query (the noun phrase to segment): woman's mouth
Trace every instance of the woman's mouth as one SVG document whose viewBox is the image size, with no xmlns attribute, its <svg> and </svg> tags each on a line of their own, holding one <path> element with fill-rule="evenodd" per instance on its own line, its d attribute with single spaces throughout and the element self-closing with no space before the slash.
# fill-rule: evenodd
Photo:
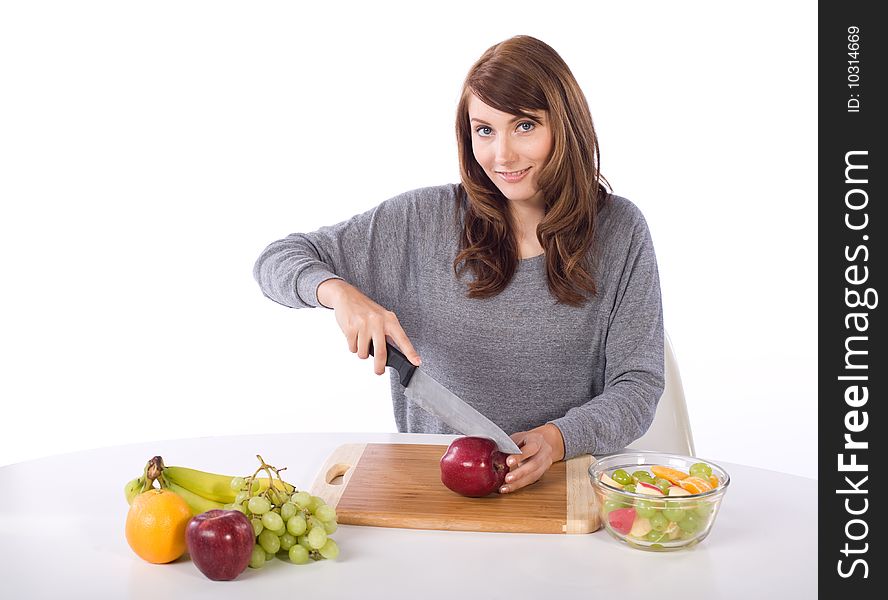
<svg viewBox="0 0 888 600">
<path fill-rule="evenodd" d="M 509 183 L 514 183 L 520 181 L 524 177 L 531 167 L 529 167 L 519 171 L 506 172 L 496 171 L 497 174 L 505 181 Z"/>
</svg>

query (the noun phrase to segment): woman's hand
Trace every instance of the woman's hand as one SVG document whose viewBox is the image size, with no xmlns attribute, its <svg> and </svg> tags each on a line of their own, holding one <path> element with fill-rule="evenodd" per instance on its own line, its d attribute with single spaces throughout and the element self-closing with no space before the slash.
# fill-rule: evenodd
<svg viewBox="0 0 888 600">
<path fill-rule="evenodd" d="M 510 456 L 507 461 L 511 471 L 507 474 L 505 485 L 501 487 L 500 493 L 510 493 L 535 482 L 541 478 L 554 462 L 564 459 L 564 444 L 561 432 L 554 424 L 548 423 L 529 431 L 516 433 L 510 436 L 513 440 L 522 450 L 522 454 Z"/>
<path fill-rule="evenodd" d="M 420 366 L 421 360 L 394 313 L 377 304 L 353 286 L 340 279 L 330 279 L 321 283 L 317 289 L 318 300 L 322 305 L 334 309 L 336 321 L 345 335 L 351 353 L 357 353 L 359 358 L 366 360 L 369 356 L 369 343 L 373 342 L 375 374 L 382 375 L 385 371 L 386 357 L 386 335 L 390 338 L 413 365 Z"/>
</svg>

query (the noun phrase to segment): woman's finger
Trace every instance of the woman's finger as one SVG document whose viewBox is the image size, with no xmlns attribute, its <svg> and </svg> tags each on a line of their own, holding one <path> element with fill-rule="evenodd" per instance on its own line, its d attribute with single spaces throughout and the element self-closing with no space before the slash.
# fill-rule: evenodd
<svg viewBox="0 0 888 600">
<path fill-rule="evenodd" d="M 395 344 L 411 363 L 416 366 L 420 366 L 421 362 L 420 356 L 413 346 L 408 337 L 400 325 L 396 317 L 393 322 L 389 327 L 387 333 Z"/>
<path fill-rule="evenodd" d="M 511 471 L 507 474 L 503 493 L 510 493 L 527 486 L 539 480 L 551 464 L 551 462 L 544 459 L 544 457 L 538 454 L 535 458 L 525 461 L 516 471 Z"/>
<path fill-rule="evenodd" d="M 357 336 L 357 353 L 359 358 L 366 359 L 369 357 L 369 343 L 372 338 L 369 328 L 364 327 L 359 330 Z"/>
<path fill-rule="evenodd" d="M 552 465 L 551 452 L 542 436 L 531 432 L 520 432 L 511 436 L 516 443 L 521 445 L 522 454 L 510 456 L 506 461 L 510 466 L 510 470 L 500 491 L 502 493 L 509 493 L 536 482 L 548 469 Z"/>
<path fill-rule="evenodd" d="M 356 353 L 358 348 L 358 335 L 357 331 L 344 331 L 344 333 L 348 346 L 350 352 Z"/>
<path fill-rule="evenodd" d="M 387 350 L 386 346 L 385 335 L 382 330 L 373 331 L 372 341 L 374 349 L 374 370 L 377 375 L 382 375 L 385 371 L 387 359 Z"/>
</svg>

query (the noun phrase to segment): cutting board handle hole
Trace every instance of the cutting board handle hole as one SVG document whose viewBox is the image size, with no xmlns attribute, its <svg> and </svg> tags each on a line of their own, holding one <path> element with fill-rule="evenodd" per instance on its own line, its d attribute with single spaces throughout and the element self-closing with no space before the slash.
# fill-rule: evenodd
<svg viewBox="0 0 888 600">
<path fill-rule="evenodd" d="M 326 483 L 330 485 L 342 485 L 344 480 L 344 476 L 352 466 L 340 463 L 332 466 L 327 472 L 325 478 Z"/>
</svg>

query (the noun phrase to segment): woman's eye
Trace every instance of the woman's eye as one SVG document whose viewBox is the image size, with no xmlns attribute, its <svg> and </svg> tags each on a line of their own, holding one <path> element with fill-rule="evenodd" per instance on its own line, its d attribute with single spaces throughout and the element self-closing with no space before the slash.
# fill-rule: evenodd
<svg viewBox="0 0 888 600">
<path fill-rule="evenodd" d="M 519 124 L 518 127 L 520 131 L 525 132 L 531 131 L 535 126 L 532 122 L 528 121 L 524 121 Z"/>
<path fill-rule="evenodd" d="M 478 128 L 477 127 L 476 131 L 480 136 L 484 137 L 489 136 L 491 132 L 491 128 L 486 126 L 483 126 Z"/>
</svg>

